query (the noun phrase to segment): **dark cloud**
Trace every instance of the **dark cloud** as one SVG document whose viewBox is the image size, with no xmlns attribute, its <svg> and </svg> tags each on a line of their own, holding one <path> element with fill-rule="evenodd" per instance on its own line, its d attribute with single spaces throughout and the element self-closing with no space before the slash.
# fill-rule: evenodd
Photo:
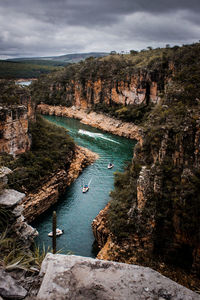
<svg viewBox="0 0 200 300">
<path fill-rule="evenodd" d="M 18 55 L 23 56 L 63 54 L 72 52 L 95 51 L 108 51 L 115 49 L 119 51 L 133 48 L 140 49 L 148 45 L 160 46 L 170 43 L 189 43 L 199 39 L 200 33 L 200 20 L 199 16 L 200 8 L 200 2 L 196 0 L 154 0 L 150 1 L 146 0 L 50 0 L 7 0 L 0 3 L 0 55 Z"/>
</svg>

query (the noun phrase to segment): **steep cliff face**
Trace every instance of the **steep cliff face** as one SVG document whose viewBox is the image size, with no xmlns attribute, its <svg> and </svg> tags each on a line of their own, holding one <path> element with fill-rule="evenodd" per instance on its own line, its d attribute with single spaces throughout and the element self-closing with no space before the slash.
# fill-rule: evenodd
<svg viewBox="0 0 200 300">
<path fill-rule="evenodd" d="M 64 86 L 59 83 L 55 83 L 50 86 L 51 93 L 49 95 L 50 99 L 58 93 L 62 91 L 66 98 L 66 104 L 74 105 L 81 108 L 89 108 L 95 105 L 104 103 L 104 104 L 109 106 L 113 104 L 125 105 L 139 105 L 143 104 L 152 103 L 156 104 L 160 101 L 158 85 L 158 82 L 154 79 L 152 75 L 144 72 L 145 73 L 137 74 L 131 76 L 125 80 L 121 81 L 115 80 L 106 80 L 99 78 L 92 80 L 83 80 L 85 81 L 75 80 L 77 81 L 72 80 L 64 85 Z"/>
<path fill-rule="evenodd" d="M 136 146 L 132 165 L 125 173 L 117 176 L 115 186 L 115 190 L 112 194 L 112 200 L 109 208 L 102 212 L 93 223 L 94 235 L 101 249 L 97 257 L 101 259 L 105 259 L 133 263 L 139 263 L 145 265 L 152 266 L 152 261 L 161 261 L 176 268 L 181 268 L 188 274 L 192 273 L 200 276 L 200 248 L 199 227 L 200 205 L 199 191 L 200 181 L 199 130 L 200 116 L 198 106 L 189 109 L 179 103 L 172 106 L 163 105 L 156 108 L 151 114 L 144 128 L 144 141 Z M 162 271 L 158 263 L 153 266 Z M 98 222 L 98 231 L 95 226 Z"/>
<path fill-rule="evenodd" d="M 54 204 L 58 201 L 59 197 L 64 193 L 66 189 L 79 175 L 85 167 L 95 161 L 98 157 L 98 155 L 85 148 L 77 146 L 76 148 L 68 169 L 60 169 L 56 172 L 49 176 L 47 182 L 43 184 L 37 192 L 33 193 L 29 193 L 23 200 L 24 211 L 23 214 L 28 222 L 32 221 L 39 216 Z"/>
<path fill-rule="evenodd" d="M 179 276 L 178 280 L 186 279 L 183 284 L 187 284 L 187 279 L 192 273 L 199 278 L 200 274 L 200 260 L 199 256 L 200 250 L 199 222 L 200 212 L 200 185 L 199 126 L 200 122 L 199 105 L 200 77 L 198 67 L 199 63 L 200 43 L 176 49 L 167 59 L 163 57 L 162 65 L 167 75 L 163 77 L 164 96 L 161 103 L 154 107 L 142 124 L 143 128 L 142 140 L 136 146 L 132 163 L 123 174 L 117 174 L 115 182 L 115 189 L 111 194 L 112 199 L 105 218 L 104 212 L 101 226 L 101 215 L 98 220 L 99 228 L 98 234 L 94 233 L 101 247 L 103 240 L 105 244 L 99 254 L 97 258 L 104 258 L 112 260 L 143 264 L 154 267 L 163 272 L 172 265 L 177 274 L 181 269 L 184 276 Z M 105 232 L 109 234 L 105 243 Z M 199 287 L 199 281 L 195 287 Z M 193 283 L 189 287 L 194 288 Z"/>
<path fill-rule="evenodd" d="M 167 75 L 162 72 L 159 68 L 153 68 L 152 70 L 142 69 L 137 69 L 135 63 L 130 59 L 116 56 L 108 59 L 93 59 L 66 67 L 65 70 L 56 73 L 45 78 L 41 78 L 33 87 L 33 98 L 40 102 L 52 105 L 74 106 L 82 108 L 90 108 L 97 107 L 102 105 L 110 107 L 115 106 L 127 106 L 132 105 L 136 106 L 141 105 L 155 104 L 159 103 L 167 81 Z"/>
<path fill-rule="evenodd" d="M 31 100 L 29 91 L 21 87 L 14 84 L 13 82 L 1 80 L 0 83 L 1 92 L 0 99 L 0 152 L 4 152 L 15 156 L 25 152 L 30 149 L 31 141 L 28 131 L 29 120 L 35 120 L 35 104 Z"/>
<path fill-rule="evenodd" d="M 139 141 L 142 139 L 142 129 L 138 126 L 128 122 L 124 122 L 99 113 L 93 112 L 89 112 L 86 110 L 74 107 L 54 106 L 49 105 L 45 104 L 41 104 L 37 106 L 37 111 L 42 114 L 68 117 L 78 119 L 83 123 L 100 129 L 117 135 L 126 137 L 131 139 L 135 139 Z"/>
<path fill-rule="evenodd" d="M 8 107 L 0 107 L 0 115 L 1 119 L 0 124 L 0 152 L 5 152 L 14 155 L 14 156 L 25 152 L 30 149 L 31 142 L 30 138 L 28 134 L 28 114 L 27 107 L 20 105 L 16 106 Z"/>
</svg>

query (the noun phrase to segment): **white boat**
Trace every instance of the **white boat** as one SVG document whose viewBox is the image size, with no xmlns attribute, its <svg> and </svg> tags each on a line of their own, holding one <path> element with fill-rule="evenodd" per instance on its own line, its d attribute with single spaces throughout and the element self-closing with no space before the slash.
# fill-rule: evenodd
<svg viewBox="0 0 200 300">
<path fill-rule="evenodd" d="M 56 230 L 56 236 L 59 236 L 63 234 L 64 232 L 65 231 L 58 228 Z M 51 232 L 49 233 L 48 234 L 49 237 L 53 237 L 53 232 Z"/>
<path fill-rule="evenodd" d="M 88 185 L 84 185 L 83 189 L 82 187 L 82 192 L 85 193 L 89 190 L 89 186 Z"/>
<path fill-rule="evenodd" d="M 110 169 L 114 167 L 114 164 L 110 163 L 109 163 L 107 168 Z"/>
</svg>

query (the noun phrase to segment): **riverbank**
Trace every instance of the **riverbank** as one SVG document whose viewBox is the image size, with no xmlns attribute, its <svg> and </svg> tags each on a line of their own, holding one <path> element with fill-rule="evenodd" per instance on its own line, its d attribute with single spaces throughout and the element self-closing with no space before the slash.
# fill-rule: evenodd
<svg viewBox="0 0 200 300">
<path fill-rule="evenodd" d="M 61 169 L 56 172 L 49 177 L 47 182 L 35 193 L 29 193 L 23 201 L 24 210 L 23 214 L 29 223 L 38 217 L 49 208 L 58 201 L 59 197 L 63 194 L 68 186 L 77 178 L 84 168 L 91 164 L 98 158 L 98 154 L 95 153 L 85 148 L 78 146 L 76 146 L 74 158 L 71 162 L 68 170 Z"/>
<path fill-rule="evenodd" d="M 79 108 L 73 107 L 57 106 L 53 106 L 45 104 L 39 104 L 37 107 L 37 111 L 42 114 L 60 116 L 78 119 L 83 123 L 110 133 L 132 139 L 142 142 L 142 129 L 138 126 L 131 123 L 121 121 L 104 115 L 104 114 L 93 112 L 89 112 L 86 110 Z"/>
</svg>

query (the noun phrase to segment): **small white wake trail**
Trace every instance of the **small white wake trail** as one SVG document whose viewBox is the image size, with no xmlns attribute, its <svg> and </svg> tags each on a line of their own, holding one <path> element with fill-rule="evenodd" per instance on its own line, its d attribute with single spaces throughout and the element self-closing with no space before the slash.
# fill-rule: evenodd
<svg viewBox="0 0 200 300">
<path fill-rule="evenodd" d="M 99 138 L 110 141 L 117 144 L 121 144 L 120 143 L 109 138 L 104 136 L 103 134 L 99 133 L 93 133 L 85 130 L 79 129 L 78 133 L 81 134 L 86 135 L 92 137 L 96 139 Z"/>
</svg>

